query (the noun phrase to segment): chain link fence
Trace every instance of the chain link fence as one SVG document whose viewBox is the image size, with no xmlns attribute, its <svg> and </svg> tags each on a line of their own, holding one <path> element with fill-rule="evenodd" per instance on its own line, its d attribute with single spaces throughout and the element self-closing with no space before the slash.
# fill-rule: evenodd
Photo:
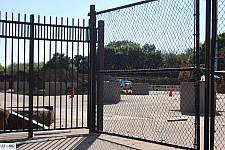
<svg viewBox="0 0 225 150">
<path fill-rule="evenodd" d="M 225 70 L 224 66 L 225 62 L 224 56 L 225 56 L 224 50 L 225 50 L 225 12 L 224 7 L 225 9 L 225 5 L 224 1 L 220 0 L 218 0 L 217 3 L 217 50 L 216 55 L 218 60 L 217 61 L 216 66 L 217 64 L 217 69 L 216 74 L 218 75 L 219 79 L 217 79 L 217 83 L 216 86 L 217 90 L 216 97 L 216 103 L 215 122 L 215 133 L 214 148 L 217 149 L 224 149 L 225 145 L 224 138 L 225 129 L 224 131 L 224 123 L 223 123 L 225 119 L 225 105 L 224 101 L 225 95 L 224 96 L 225 91 L 225 87 L 224 80 Z"/>
<path fill-rule="evenodd" d="M 104 11 L 97 12 L 97 20 L 104 20 L 104 68 L 97 71 L 97 73 L 102 75 L 103 89 L 97 89 L 104 92 L 97 98 L 102 100 L 104 105 L 103 110 L 103 126 L 101 130 L 106 133 L 150 141 L 185 148 L 195 148 L 196 144 L 196 131 L 195 94 L 196 96 L 195 87 L 194 69 L 195 55 L 195 4 L 195 0 L 180 1 L 171 1 L 162 0 L 158 1 L 144 1 Z"/>
</svg>

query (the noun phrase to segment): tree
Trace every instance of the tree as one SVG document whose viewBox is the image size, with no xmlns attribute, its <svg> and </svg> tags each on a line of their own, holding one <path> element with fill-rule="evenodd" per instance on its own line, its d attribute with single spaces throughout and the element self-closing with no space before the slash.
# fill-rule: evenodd
<svg viewBox="0 0 225 150">
<path fill-rule="evenodd" d="M 156 48 L 154 44 L 150 45 L 151 44 L 144 44 L 146 45 L 142 46 L 142 52 L 145 53 L 151 53 L 156 51 Z"/>
<path fill-rule="evenodd" d="M 81 73 L 87 74 L 88 72 L 89 67 L 88 66 L 88 57 L 86 56 L 79 55 L 75 55 L 74 58 L 73 63 L 74 61 L 75 67 L 76 67 L 78 72 Z"/>
<path fill-rule="evenodd" d="M 1 62 L 0 65 L 0 72 L 4 72 L 5 69 L 4 66 L 2 66 Z"/>
<path fill-rule="evenodd" d="M 225 33 L 221 33 L 223 34 L 219 34 L 217 37 L 217 44 L 218 56 L 225 56 Z M 200 45 L 200 63 L 203 64 L 205 63 L 205 51 L 206 45 L 205 47 L 205 42 L 201 44 Z M 225 59 L 218 59 L 218 70 L 225 70 Z M 190 63 L 194 63 L 195 59 L 194 61 L 194 56 L 196 56 L 196 52 L 194 50 L 190 56 L 189 55 L 188 62 Z"/>
<path fill-rule="evenodd" d="M 111 42 L 107 45 L 105 47 L 104 55 L 104 60 L 105 64 L 104 65 L 105 69 L 136 69 L 140 68 L 142 64 L 141 65 L 140 61 L 136 61 L 136 59 L 140 59 L 142 58 L 142 54 L 140 44 L 131 42 L 131 41 L 124 40 L 124 41 Z"/>
<path fill-rule="evenodd" d="M 45 66 L 43 68 L 44 70 L 48 68 L 53 69 L 63 69 L 67 70 L 71 69 L 70 67 L 71 61 L 70 57 L 66 56 L 64 55 L 66 54 L 61 54 L 57 52 L 54 54 L 53 55 L 53 56 L 51 60 L 47 62 Z"/>
<path fill-rule="evenodd" d="M 160 50 L 156 50 L 156 48 L 154 44 L 150 45 L 151 44 L 146 44 L 142 47 L 142 51 L 144 55 L 143 60 L 144 58 L 144 68 L 161 68 L 163 64 L 163 60 L 161 51 Z"/>
<path fill-rule="evenodd" d="M 29 70 L 29 63 L 19 63 L 19 67 L 17 63 L 13 63 L 13 65 L 11 64 L 7 66 L 6 71 L 7 73 L 14 74 L 18 72 L 18 71 L 27 72 L 28 74 Z M 34 62 L 34 67 L 33 65 L 34 69 L 33 68 L 34 72 L 38 72 L 38 70 L 42 70 L 43 66 L 44 66 L 44 62 L 38 62 L 40 63 Z"/>
<path fill-rule="evenodd" d="M 6 68 L 6 72 L 10 74 L 14 74 L 14 73 L 18 72 L 18 64 L 16 63 L 15 63 L 8 65 Z"/>
<path fill-rule="evenodd" d="M 180 55 L 178 55 L 173 52 L 168 52 L 170 53 L 167 53 L 163 55 L 164 65 L 163 67 L 166 68 L 180 68 L 181 60 L 182 59 Z"/>
</svg>

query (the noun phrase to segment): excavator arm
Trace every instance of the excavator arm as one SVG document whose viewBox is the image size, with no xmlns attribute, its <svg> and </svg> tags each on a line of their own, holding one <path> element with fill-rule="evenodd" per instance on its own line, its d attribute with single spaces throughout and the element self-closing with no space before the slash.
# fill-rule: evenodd
<svg viewBox="0 0 225 150">
<path fill-rule="evenodd" d="M 190 79 L 193 73 L 193 71 L 180 71 L 178 78 L 179 81 L 190 82 Z M 180 68 L 186 68 L 190 67 L 187 62 L 183 59 L 182 58 Z"/>
</svg>

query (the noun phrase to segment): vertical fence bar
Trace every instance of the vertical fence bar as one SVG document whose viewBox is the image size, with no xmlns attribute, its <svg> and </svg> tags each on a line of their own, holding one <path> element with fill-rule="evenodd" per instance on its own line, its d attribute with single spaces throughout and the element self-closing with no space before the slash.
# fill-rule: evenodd
<svg viewBox="0 0 225 150">
<path fill-rule="evenodd" d="M 52 44 L 52 40 L 54 36 L 54 29 L 52 33 L 52 18 L 50 15 L 49 22 L 50 22 L 49 25 L 50 23 L 49 29 L 47 26 L 47 39 L 49 34 L 49 61 L 51 60 L 51 56 Z M 51 70 L 51 63 L 48 64 L 50 64 L 49 67 L 49 74 L 48 72 L 49 78 L 48 80 L 49 84 L 48 82 L 49 86 L 48 84 L 49 98 L 48 96 L 49 100 L 49 107 L 50 108 L 51 104 L 50 89 L 51 91 L 50 87 L 51 83 L 49 82 L 51 81 L 50 78 L 51 72 L 50 74 Z M 49 110 L 48 113 L 48 117 L 49 121 L 51 119 L 50 116 L 51 114 L 50 109 Z M 53 112 L 55 108 L 54 106 L 53 110 Z M 55 118 L 54 119 L 55 121 Z"/>
<path fill-rule="evenodd" d="M 5 87 L 6 87 L 6 75 L 7 71 L 6 73 L 7 59 L 7 38 L 5 38 L 5 63 L 4 61 L 5 65 L 4 71 L 5 75 Z M 4 117 L 6 114 L 6 110 L 7 104 L 5 103 L 7 103 L 6 99 L 7 95 L 6 94 L 6 88 L 5 88 L 4 99 Z M 7 23 L 5 23 L 5 31 L 4 30 L 4 24 L 3 22 L 2 30 L 2 34 L 5 35 L 7 35 Z M 5 132 L 6 120 L 6 119 L 4 119 L 4 130 Z M 7 11 L 5 14 L 5 20 L 7 20 Z M 3 33 L 5 32 L 5 34 Z"/>
<path fill-rule="evenodd" d="M 215 96 L 216 95 L 215 92 L 214 81 L 215 57 L 216 48 L 217 36 L 217 0 L 213 0 L 212 3 L 212 33 L 211 56 L 211 92 L 210 115 L 210 148 L 212 150 L 214 149 L 214 137 L 215 119 L 215 108 L 214 106 L 216 105 Z"/>
<path fill-rule="evenodd" d="M 19 39 L 20 35 L 19 36 L 20 29 L 19 31 L 20 24 L 18 23 L 17 25 L 18 39 L 17 38 L 18 42 L 18 53 L 17 51 L 18 55 L 17 53 L 18 58 L 16 59 L 18 59 L 17 62 L 17 77 L 18 75 L 17 80 L 17 91 L 18 93 L 18 88 L 19 84 L 18 83 L 20 82 L 19 79 L 20 81 L 19 76 L 20 76 L 19 71 L 19 57 L 20 47 L 19 43 L 20 39 L 19 41 L 20 37 Z M 19 96 L 17 93 L 17 117 L 18 119 L 18 115 L 19 113 L 18 111 L 19 107 L 18 109 L 19 105 Z M 20 22 L 20 14 L 18 14 L 18 22 Z M 16 126 L 18 129 L 18 122 L 17 120 Z M 15 27 L 16 29 L 16 25 L 15 23 Z M 24 73 L 23 76 L 24 78 Z M 15 34 L 16 36 L 16 33 Z M 22 74 L 21 75 L 22 77 Z"/>
<path fill-rule="evenodd" d="M 197 68 L 196 73 L 196 149 L 199 150 L 200 150 L 200 88 L 200 70 L 200 51 L 199 47 L 200 41 L 200 29 L 199 31 L 200 23 L 200 16 L 199 11 L 200 7 L 199 0 L 196 0 L 196 4 L 195 8 L 196 14 L 196 26 L 196 41 L 195 45 L 196 49 L 196 61 L 195 63 Z"/>
<path fill-rule="evenodd" d="M 29 138 L 33 137 L 33 121 L 32 123 L 33 117 L 33 91 L 34 87 L 33 76 L 34 72 L 33 71 L 34 67 L 33 69 L 34 63 L 34 15 L 31 15 L 30 18 L 30 47 L 29 64 L 29 134 Z"/>
<path fill-rule="evenodd" d="M 55 84 L 54 89 L 54 109 L 55 107 L 54 112 L 54 129 L 56 129 L 56 112 L 57 114 L 56 109 L 57 111 L 56 106 L 56 102 L 57 104 L 56 97 L 56 78 L 57 80 L 56 75 L 56 71 L 57 67 L 53 67 L 56 69 L 54 69 L 55 73 L 54 71 L 55 76 L 54 74 L 55 81 L 53 82 L 55 83 L 54 86 Z M 55 41 L 55 53 L 54 54 L 56 58 L 55 57 L 54 65 L 57 65 L 57 56 L 58 58 L 57 53 L 57 33 L 58 35 L 57 28 L 57 16 L 55 22 L 56 22 L 55 25 L 56 25 L 55 28 L 55 38 L 53 34 L 53 37 Z M 52 28 L 54 29 L 54 27 Z M 54 34 L 54 30 L 53 31 Z"/>
<path fill-rule="evenodd" d="M 23 42 L 24 48 L 23 50 L 24 54 L 24 67 L 23 65 L 24 69 L 23 71 L 25 72 L 26 70 L 25 71 L 26 65 L 25 63 L 26 59 L 25 55 L 26 53 L 26 41 L 25 38 Z M 25 91 L 23 91 L 23 112 L 25 112 L 25 103 L 26 105 L 25 100 Z M 22 36 L 26 37 L 26 24 L 22 24 L 24 25 L 24 35 Z M 24 14 L 24 22 L 26 22 L 26 14 Z M 24 87 L 25 87 L 25 83 L 27 79 L 27 77 L 25 81 L 24 79 L 23 86 Z M 23 114 L 23 120 L 25 116 Z"/>
<path fill-rule="evenodd" d="M 47 33 L 46 32 L 46 27 L 45 25 L 41 27 L 41 38 L 45 39 L 43 41 L 43 51 L 44 49 L 43 55 L 44 59 L 43 57 L 43 64 L 46 64 L 45 63 L 45 58 L 46 44 L 46 39 L 45 41 L 46 37 L 46 34 L 49 34 Z M 44 85 L 42 85 L 42 89 L 43 87 L 44 89 L 41 90 L 44 90 L 45 88 L 45 82 L 46 81 L 45 76 L 45 71 L 43 71 L 43 78 L 44 80 L 42 80 L 43 83 L 42 84 L 44 84 Z M 43 108 L 42 120 L 43 122 L 43 128 L 44 130 L 45 121 L 44 114 L 45 112 Z M 45 95 L 44 93 L 42 97 L 43 101 L 42 103 L 44 109 L 45 101 Z M 44 24 L 46 24 L 46 16 L 44 16 Z M 49 122 L 49 125 L 51 121 L 49 119 L 47 122 L 47 125 Z M 44 70 L 44 65 L 43 66 L 42 70 Z M 42 29 L 43 28 L 45 29 Z"/>
<path fill-rule="evenodd" d="M 69 50 L 68 46 L 69 34 L 69 26 L 68 28 L 69 24 L 69 22 L 68 24 L 69 20 L 67 17 L 67 19 L 66 23 L 67 21 L 66 26 L 66 37 L 67 35 L 66 40 L 66 55 L 68 58 L 68 48 Z M 68 102 L 67 95 L 67 89 L 68 83 L 67 85 L 68 80 L 67 79 L 69 78 L 66 78 L 66 105 L 65 103 L 66 106 L 65 119 L 66 117 L 65 122 L 65 126 L 67 129 L 67 113 L 68 115 L 67 108 L 67 100 Z M 66 70 L 66 75 L 68 75 L 68 70 Z M 65 36 L 65 30 L 64 32 L 64 38 Z"/>
<path fill-rule="evenodd" d="M 98 74 L 100 75 L 97 75 L 97 130 L 103 131 L 103 98 L 104 76 L 102 74 Z M 98 21 L 98 43 L 97 60 L 97 69 L 100 70 L 104 70 L 104 21 Z"/>
<path fill-rule="evenodd" d="M 72 34 L 70 31 L 71 35 L 72 36 L 70 36 L 72 40 L 72 88 L 74 84 L 73 82 L 74 82 L 73 74 L 74 70 L 74 57 L 73 59 L 74 55 L 74 41 L 73 43 L 74 37 L 74 17 L 72 20 Z M 71 97 L 71 129 L 73 126 L 73 97 Z M 76 28 L 75 29 L 76 31 Z"/>
<path fill-rule="evenodd" d="M 9 26 L 9 35 L 10 35 L 10 31 L 12 31 L 11 35 L 12 34 L 11 49 L 11 72 L 10 74 L 11 78 L 11 82 L 13 88 L 13 83 L 14 79 L 13 76 L 14 78 L 13 67 L 13 45 L 14 47 L 13 42 L 14 41 L 13 34 L 14 30 L 13 29 L 13 22 L 10 27 L 10 23 Z M 12 107 L 13 99 L 13 92 L 11 87 L 11 104 L 10 111 L 12 114 L 12 109 L 13 105 Z M 10 119 L 10 129 L 12 132 L 12 119 Z M 13 20 L 13 12 L 12 14 L 12 22 Z M 11 29 L 13 30 L 10 30 Z"/>
<path fill-rule="evenodd" d="M 85 70 L 84 72 L 85 61 L 85 57 L 84 53 L 85 47 L 84 40 L 85 32 L 84 34 L 85 30 L 84 28 L 85 26 L 85 21 L 83 18 L 83 56 L 82 60 L 83 58 L 83 63 L 82 68 L 83 66 L 82 71 L 83 71 L 82 78 L 82 128 L 84 124 L 84 76 Z"/>
<path fill-rule="evenodd" d="M 90 104 L 91 98 L 89 97 L 91 97 L 90 93 L 91 89 L 91 81 L 90 77 L 91 79 L 90 73 L 91 75 L 90 58 L 90 41 L 88 43 L 88 87 L 87 102 L 87 125 L 90 130 L 90 128 L 91 120 L 90 122 L 91 116 L 90 117 L 91 112 L 90 114 L 91 110 L 91 106 Z M 88 35 L 88 39 L 90 40 L 90 29 L 89 28 L 87 35 Z M 88 21 L 89 26 L 90 28 L 90 18 Z"/>
<path fill-rule="evenodd" d="M 62 66 L 59 68 L 61 68 L 60 73 L 60 129 L 62 126 L 62 120 L 61 122 L 62 118 L 62 106 L 61 108 L 62 102 L 62 80 L 63 82 L 62 75 Z M 60 58 L 62 62 L 63 56 L 62 52 L 63 46 L 63 41 L 62 43 L 63 40 L 63 17 L 61 17 L 61 24 L 62 26 L 60 27 L 61 31 L 61 39 L 60 37 L 61 43 L 61 57 Z M 66 110 L 67 112 L 67 107 Z M 66 77 L 67 79 L 67 76 Z"/>
<path fill-rule="evenodd" d="M 206 0 L 206 38 L 205 43 L 206 41 L 205 58 L 205 78 L 205 108 L 204 125 L 204 149 L 207 150 L 209 149 L 209 103 L 210 93 L 209 95 L 210 89 L 209 91 L 210 83 L 210 32 L 211 14 L 211 0 Z"/>
<path fill-rule="evenodd" d="M 40 15 L 38 15 L 38 21 L 37 28 L 35 28 L 35 31 L 39 32 L 36 34 L 38 35 L 34 37 L 37 38 L 38 38 L 37 45 L 38 56 L 36 57 L 38 57 L 38 61 L 37 64 L 38 62 L 37 66 L 38 64 L 37 76 L 37 80 L 35 81 L 36 83 L 35 87 L 36 85 L 36 90 L 37 90 L 35 94 L 37 94 L 37 115 L 39 116 L 40 115 L 39 112 L 39 75 L 40 71 L 39 73 L 40 66 L 39 62 L 40 58 L 40 39 L 39 41 L 40 35 Z M 39 122 L 39 117 L 38 117 L 37 118 L 37 122 Z M 37 125 L 37 129 L 38 131 L 38 127 Z"/>
<path fill-rule="evenodd" d="M 91 106 L 90 117 L 91 122 L 89 131 L 92 132 L 96 131 L 95 130 L 95 114 L 96 96 L 96 81 L 95 74 L 96 68 L 95 64 L 96 50 L 96 18 L 95 5 L 91 5 L 90 8 L 90 50 L 91 56 L 90 61 L 91 69 L 90 67 L 91 73 L 91 91 L 90 90 L 91 104 L 90 102 Z"/>
<path fill-rule="evenodd" d="M 78 37 L 77 42 L 78 40 L 77 45 L 77 55 L 76 60 L 77 58 L 76 62 L 76 66 L 77 72 L 76 77 L 77 75 L 76 81 L 77 79 L 76 92 L 76 96 L 77 94 L 76 101 L 76 127 L 78 127 L 78 95 L 79 81 L 78 76 L 80 75 L 78 74 L 79 72 L 80 67 L 79 69 L 80 62 L 79 49 L 80 35 L 80 22 L 78 18 L 77 26 L 78 26 L 77 39 Z"/>
</svg>

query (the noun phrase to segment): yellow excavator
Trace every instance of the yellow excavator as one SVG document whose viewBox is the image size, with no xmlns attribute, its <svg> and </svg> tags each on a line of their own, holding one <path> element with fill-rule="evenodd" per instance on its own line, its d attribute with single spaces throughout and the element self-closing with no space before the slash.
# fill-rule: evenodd
<svg viewBox="0 0 225 150">
<path fill-rule="evenodd" d="M 193 74 L 193 71 L 180 71 L 178 78 L 179 81 L 186 82 L 190 82 L 191 78 Z M 181 61 L 181 62 L 180 68 L 184 68 L 193 67 L 187 63 L 183 58 Z"/>
<path fill-rule="evenodd" d="M 216 89 L 218 93 L 225 93 L 225 71 L 215 71 L 214 73 L 216 77 L 215 76 L 216 82 Z M 193 77 L 193 71 L 180 71 L 178 78 L 179 81 L 184 82 L 190 82 L 191 80 L 192 75 Z M 193 65 L 190 65 L 183 59 L 182 58 L 180 68 L 184 68 L 193 67 Z M 200 64 L 200 67 L 204 67 L 204 64 Z"/>
<path fill-rule="evenodd" d="M 218 93 L 225 93 L 225 82 L 224 78 L 225 74 L 225 71 L 215 71 L 215 73 L 213 73 L 219 77 L 220 78 L 216 80 L 216 89 Z"/>
</svg>

